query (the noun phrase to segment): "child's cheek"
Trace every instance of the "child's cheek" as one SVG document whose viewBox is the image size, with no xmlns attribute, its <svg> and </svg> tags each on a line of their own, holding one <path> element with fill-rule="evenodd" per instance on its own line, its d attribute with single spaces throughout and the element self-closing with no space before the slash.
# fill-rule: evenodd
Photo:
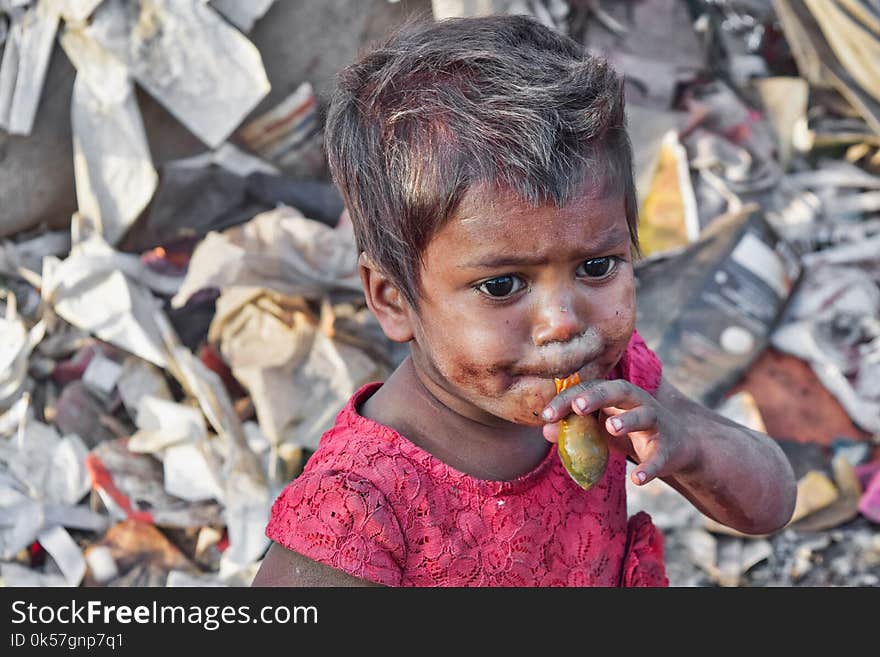
<svg viewBox="0 0 880 657">
<path fill-rule="evenodd" d="M 462 358 L 454 358 L 451 363 L 449 378 L 454 385 L 464 390 L 470 390 L 484 397 L 493 397 L 497 395 L 495 380 L 498 374 L 498 367 L 487 367 L 483 364 L 479 364 Z"/>
<path fill-rule="evenodd" d="M 540 426 L 544 424 L 539 414 L 555 394 L 553 383 L 548 381 L 546 390 L 516 390 L 516 377 L 509 375 L 507 367 L 499 365 L 491 366 L 458 359 L 451 364 L 449 380 L 475 402 L 494 414 L 508 421 L 523 425 Z"/>
</svg>

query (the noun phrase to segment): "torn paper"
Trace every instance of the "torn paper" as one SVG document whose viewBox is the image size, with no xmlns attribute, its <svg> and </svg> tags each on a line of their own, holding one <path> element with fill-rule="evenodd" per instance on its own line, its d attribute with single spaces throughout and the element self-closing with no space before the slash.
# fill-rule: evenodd
<svg viewBox="0 0 880 657">
<path fill-rule="evenodd" d="M 105 0 L 94 13 L 86 33 L 122 62 L 141 86 L 160 102 L 195 135 L 211 147 L 218 147 L 271 89 L 258 49 L 201 0 L 139 0 Z"/>
<path fill-rule="evenodd" d="M 55 526 L 44 530 L 38 535 L 37 539 L 42 546 L 55 562 L 62 574 L 68 586 L 73 587 L 79 586 L 86 571 L 86 562 L 80 549 L 65 529 L 59 526 Z"/>
<path fill-rule="evenodd" d="M 333 291 L 349 292 L 353 295 L 363 295 L 357 268 L 357 252 L 353 236 L 304 217 L 294 208 L 282 206 L 275 210 L 259 214 L 246 224 L 228 229 L 220 233 L 210 232 L 194 251 L 186 277 L 172 301 L 172 307 L 181 308 L 193 293 L 208 287 L 224 288 L 230 286 L 267 288 L 288 295 L 319 299 Z"/>
<path fill-rule="evenodd" d="M 6 410 L 18 399 L 26 384 L 29 358 L 30 354 L 45 335 L 45 323 L 41 320 L 28 330 L 18 314 L 15 295 L 11 294 L 7 297 L 6 316 L 0 319 L 0 410 Z"/>
<path fill-rule="evenodd" d="M 122 372 L 122 365 L 111 359 L 106 357 L 99 351 L 93 355 L 83 374 L 82 379 L 83 383 L 93 391 L 105 396 L 109 396 L 115 389 Z"/>
<path fill-rule="evenodd" d="M 190 443 L 174 445 L 164 450 L 163 459 L 165 488 L 169 494 L 193 502 L 207 500 L 224 500 L 219 470 L 216 466 L 216 458 L 212 458 L 206 453 L 209 449 L 204 440 L 199 444 Z"/>
<path fill-rule="evenodd" d="M 77 71 L 71 103 L 71 114 L 74 148 L 74 169 L 79 213 L 95 224 L 108 242 L 115 245 L 140 214 L 153 195 L 158 183 L 158 174 L 153 166 L 145 131 L 130 76 L 126 67 L 86 34 L 83 28 L 67 28 L 61 38 L 61 44 Z"/>
<path fill-rule="evenodd" d="M 171 401 L 172 396 L 163 372 L 153 364 L 135 356 L 130 356 L 125 359 L 120 377 L 117 383 L 117 388 L 123 403 L 130 417 L 136 417 L 141 400 L 147 396 L 164 400 Z"/>
<path fill-rule="evenodd" d="M 53 0 L 39 0 L 22 15 L 13 14 L 13 22 L 9 29 L 0 67 L 0 127 L 14 135 L 29 135 L 33 127 L 53 47 L 59 20 L 58 12 Z"/>
<path fill-rule="evenodd" d="M 63 575 L 55 573 L 43 573 L 17 563 L 12 562 L 8 563 L 0 563 L 0 583 L 9 587 L 64 587 L 68 585 Z"/>
<path fill-rule="evenodd" d="M 382 367 L 360 350 L 332 339 L 323 332 L 301 299 L 288 297 L 266 290 L 233 287 L 225 289 L 218 301 L 216 314 L 209 333 L 209 341 L 219 343 L 222 354 L 236 377 L 250 392 L 262 428 L 276 447 L 288 441 L 314 450 L 322 433 L 332 425 L 333 419 L 350 395 L 365 382 L 385 378 Z"/>
<path fill-rule="evenodd" d="M 24 430 L 24 426 L 29 420 L 33 418 L 33 410 L 30 401 L 30 393 L 24 393 L 9 409 L 0 415 L 0 437 L 6 437 L 15 432 Z"/>
<path fill-rule="evenodd" d="M 42 527 L 44 522 L 41 506 L 22 492 L 14 488 L 4 485 L 0 485 L 0 559 L 11 559 L 21 550 L 32 542 Z"/>
<path fill-rule="evenodd" d="M 161 336 L 157 324 L 157 314 L 162 313 L 160 300 L 154 298 L 146 287 L 132 278 L 145 274 L 144 267 L 137 256 L 115 252 L 96 235 L 74 246 L 69 257 L 63 261 L 47 257 L 44 262 L 44 286 L 42 290 L 43 298 L 63 319 L 101 339 L 149 361 L 160 367 L 166 367 L 166 357 Z"/>
<path fill-rule="evenodd" d="M 208 368 L 180 343 L 165 315 L 158 315 L 159 324 L 169 359 L 169 368 L 187 393 L 196 398 L 206 418 L 217 433 L 218 450 L 223 459 L 221 478 L 223 485 L 223 514 L 230 542 L 221 560 L 221 576 L 231 576 L 249 567 L 265 552 L 268 542 L 263 530 L 268 519 L 272 503 L 280 490 L 270 489 L 258 458 L 250 448 L 241 422 L 220 377 Z"/>
<path fill-rule="evenodd" d="M 9 481 L 0 481 L 0 559 L 11 559 L 22 549 L 32 543 L 42 529 L 47 527 L 60 526 L 90 531 L 103 531 L 107 525 L 105 517 L 81 505 L 73 507 L 65 505 L 43 504 L 29 497 L 15 485 L 10 485 Z"/>
<path fill-rule="evenodd" d="M 42 283 L 41 274 L 43 257 L 50 255 L 58 256 L 68 254 L 71 244 L 69 231 L 48 231 L 38 236 L 19 242 L 4 239 L 0 244 L 0 273 L 20 277 L 36 287 L 40 287 Z"/>
<path fill-rule="evenodd" d="M 174 368 L 184 389 L 195 396 L 208 420 L 217 432 L 224 458 L 222 472 L 224 513 L 230 544 L 221 561 L 221 576 L 237 572 L 251 564 L 263 554 L 268 543 L 263 531 L 274 499 L 279 491 L 270 490 L 258 459 L 249 446 L 242 426 L 219 376 L 207 368 L 185 348 L 173 343 L 174 335 L 170 328 L 162 332 L 166 339 L 166 347 L 174 360 Z"/>
<path fill-rule="evenodd" d="M 208 437 L 203 414 L 200 409 L 148 395 L 141 398 L 136 417 L 137 431 L 131 438 L 127 446 L 132 452 L 161 454 L 165 449 L 180 443 L 196 443 Z"/>
<path fill-rule="evenodd" d="M 60 438 L 54 427 L 33 420 L 26 425 L 22 436 L 0 441 L 0 461 L 5 462 L 9 471 L 34 500 L 42 502 L 75 505 L 85 496 L 90 487 L 88 476 L 85 467 L 85 461 L 88 451 L 80 438 L 74 434 Z"/>
</svg>

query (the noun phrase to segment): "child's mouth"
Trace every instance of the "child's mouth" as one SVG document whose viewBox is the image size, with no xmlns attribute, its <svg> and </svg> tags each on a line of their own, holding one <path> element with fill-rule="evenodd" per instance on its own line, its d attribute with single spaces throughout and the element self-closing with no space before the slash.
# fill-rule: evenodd
<svg viewBox="0 0 880 657">
<path fill-rule="evenodd" d="M 550 380 L 561 379 L 566 379 L 579 373 L 591 362 L 591 360 L 582 361 L 568 362 L 557 366 L 539 370 L 533 374 L 537 377 Z"/>
<path fill-rule="evenodd" d="M 524 377 L 538 379 L 553 384 L 555 381 L 568 379 L 575 375 L 580 374 L 582 367 L 572 368 L 570 366 L 564 368 L 544 369 L 533 371 L 526 371 L 521 373 Z"/>
</svg>

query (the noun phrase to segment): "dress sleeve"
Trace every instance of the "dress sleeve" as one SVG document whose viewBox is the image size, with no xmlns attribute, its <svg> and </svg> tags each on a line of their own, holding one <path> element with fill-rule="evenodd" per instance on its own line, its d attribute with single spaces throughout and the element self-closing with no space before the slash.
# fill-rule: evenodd
<svg viewBox="0 0 880 657">
<path fill-rule="evenodd" d="M 330 472 L 308 472 L 302 474 L 287 486 L 274 503 L 266 530 L 267 537 L 285 547 L 311 559 L 338 569 L 357 577 L 388 586 L 397 586 L 401 582 L 405 551 L 403 536 L 399 523 L 384 495 L 371 482 L 350 473 Z"/>
<path fill-rule="evenodd" d="M 662 363 L 656 354 L 647 345 L 638 332 L 634 331 L 628 344 L 627 348 L 618 365 L 620 376 L 634 384 L 655 395 L 660 385 L 662 377 Z"/>
</svg>

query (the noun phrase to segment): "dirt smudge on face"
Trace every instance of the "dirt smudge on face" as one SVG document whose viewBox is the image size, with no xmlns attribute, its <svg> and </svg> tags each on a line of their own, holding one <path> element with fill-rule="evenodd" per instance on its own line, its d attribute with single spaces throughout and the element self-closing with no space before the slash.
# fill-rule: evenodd
<svg viewBox="0 0 880 657">
<path fill-rule="evenodd" d="M 496 379 L 504 370 L 503 366 L 496 364 L 488 367 L 467 361 L 457 360 L 452 363 L 450 379 L 456 385 L 464 389 L 472 388 L 484 397 L 496 398 L 500 396 L 496 383 Z M 503 393 L 509 387 L 510 383 L 499 392 Z"/>
</svg>

